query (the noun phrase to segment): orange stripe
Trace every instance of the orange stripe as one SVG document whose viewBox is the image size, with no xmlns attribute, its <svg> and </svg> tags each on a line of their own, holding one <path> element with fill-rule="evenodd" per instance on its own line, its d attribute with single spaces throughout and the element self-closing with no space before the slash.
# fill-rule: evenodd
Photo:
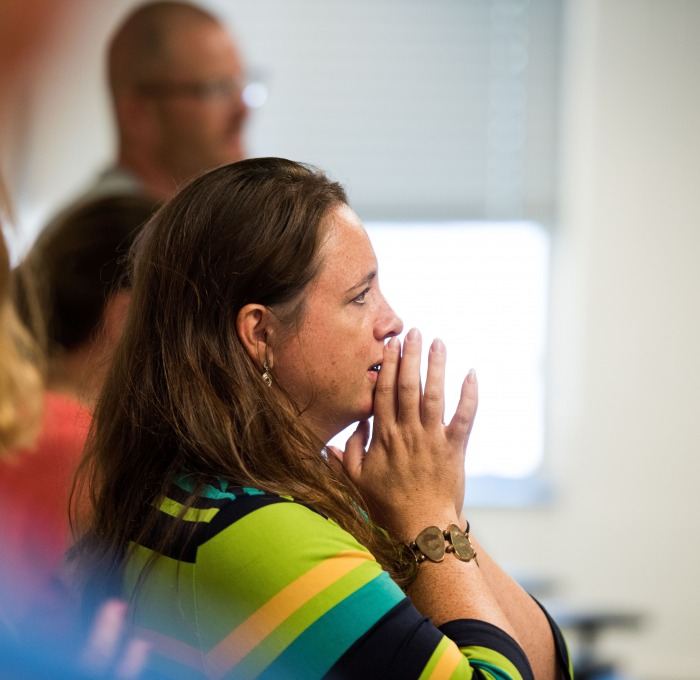
<svg viewBox="0 0 700 680">
<path fill-rule="evenodd" d="M 134 637 L 145 640 L 150 643 L 157 654 L 163 656 L 180 664 L 187 666 L 196 670 L 200 673 L 204 673 L 203 654 L 199 649 L 188 644 L 171 637 L 146 628 L 136 627 L 134 630 Z"/>
<path fill-rule="evenodd" d="M 282 623 L 286 619 L 312 598 L 340 578 L 371 559 L 370 553 L 358 550 L 341 552 L 319 564 L 298 578 L 280 591 L 232 631 L 207 654 L 207 664 L 216 677 L 222 677 L 234 667 Z"/>
<path fill-rule="evenodd" d="M 450 678 L 459 664 L 464 660 L 464 657 L 455 644 L 451 641 L 447 646 L 433 670 L 430 676 L 430 680 L 444 680 Z"/>
</svg>

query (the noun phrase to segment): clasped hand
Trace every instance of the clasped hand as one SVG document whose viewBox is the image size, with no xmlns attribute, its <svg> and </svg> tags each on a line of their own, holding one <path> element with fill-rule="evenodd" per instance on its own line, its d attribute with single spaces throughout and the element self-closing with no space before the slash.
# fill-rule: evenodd
<svg viewBox="0 0 700 680">
<path fill-rule="evenodd" d="M 463 383 L 459 403 L 449 424 L 444 424 L 444 386 L 446 351 L 442 341 L 435 339 L 430 347 L 425 388 L 421 389 L 420 366 L 422 343 L 420 333 L 413 328 L 405 338 L 402 353 L 399 338 L 391 338 L 385 346 L 383 363 L 377 380 L 374 404 L 374 427 L 369 447 L 369 423 L 363 420 L 347 443 L 343 461 L 348 473 L 363 494 L 372 518 L 398 538 L 410 541 L 425 525 L 449 523 L 460 517 L 464 491 L 464 457 L 478 403 L 478 392 L 475 374 L 471 371 Z"/>
</svg>

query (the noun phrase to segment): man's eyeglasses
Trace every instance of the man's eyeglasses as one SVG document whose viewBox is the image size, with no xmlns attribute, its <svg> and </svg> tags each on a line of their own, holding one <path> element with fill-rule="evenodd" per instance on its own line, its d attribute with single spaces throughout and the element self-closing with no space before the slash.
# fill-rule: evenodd
<svg viewBox="0 0 700 680">
<path fill-rule="evenodd" d="M 159 98 L 172 98 L 183 97 L 206 101 L 227 100 L 233 98 L 240 98 L 248 107 L 255 108 L 261 106 L 267 98 L 267 87 L 258 80 L 252 81 L 247 78 L 235 78 L 227 77 L 222 78 L 198 81 L 184 81 L 178 82 L 156 81 L 143 83 L 138 87 L 141 94 L 145 96 Z"/>
</svg>

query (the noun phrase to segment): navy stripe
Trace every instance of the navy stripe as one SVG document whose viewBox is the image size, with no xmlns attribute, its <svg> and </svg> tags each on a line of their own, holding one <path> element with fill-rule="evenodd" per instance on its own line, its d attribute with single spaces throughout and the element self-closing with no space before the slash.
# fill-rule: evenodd
<svg viewBox="0 0 700 680">
<path fill-rule="evenodd" d="M 137 542 L 141 546 L 168 557 L 185 562 L 194 563 L 196 559 L 197 549 L 202 543 L 202 537 L 209 523 L 201 522 L 189 522 L 183 521 L 159 510 L 146 536 L 140 537 Z M 163 539 L 166 535 L 171 536 L 166 546 L 162 545 Z"/>
<path fill-rule="evenodd" d="M 325 677 L 334 680 L 363 678 L 363 680 L 419 677 L 443 636 L 428 619 L 420 614 L 409 599 L 405 598 L 378 621 L 367 633 L 357 640 L 337 662 Z"/>
<path fill-rule="evenodd" d="M 447 622 L 438 628 L 460 647 L 480 646 L 488 648 L 508 658 L 516 667 L 524 680 L 535 680 L 529 661 L 523 650 L 517 642 L 501 629 L 489 623 L 474 619 L 460 619 Z"/>
</svg>

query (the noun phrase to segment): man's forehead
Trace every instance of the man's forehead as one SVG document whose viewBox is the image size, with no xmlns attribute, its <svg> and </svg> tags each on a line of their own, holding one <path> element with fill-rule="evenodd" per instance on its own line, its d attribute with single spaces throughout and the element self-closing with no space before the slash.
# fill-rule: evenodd
<svg viewBox="0 0 700 680">
<path fill-rule="evenodd" d="M 169 31 L 165 44 L 163 66 L 167 69 L 186 73 L 204 73 L 223 70 L 232 71 L 242 70 L 242 62 L 231 36 L 223 25 L 211 21 L 201 21 L 187 24 L 182 23 Z"/>
</svg>

